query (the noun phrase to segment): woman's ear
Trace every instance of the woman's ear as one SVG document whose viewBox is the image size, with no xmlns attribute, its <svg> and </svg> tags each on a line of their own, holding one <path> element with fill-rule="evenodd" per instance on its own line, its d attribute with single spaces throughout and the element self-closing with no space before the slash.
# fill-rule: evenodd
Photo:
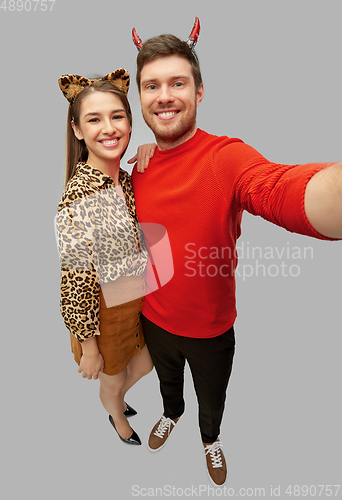
<svg viewBox="0 0 342 500">
<path fill-rule="evenodd" d="M 75 125 L 74 121 L 72 121 L 71 124 L 73 130 L 75 135 L 78 140 L 82 140 L 83 138 L 83 136 L 79 128 Z"/>
</svg>

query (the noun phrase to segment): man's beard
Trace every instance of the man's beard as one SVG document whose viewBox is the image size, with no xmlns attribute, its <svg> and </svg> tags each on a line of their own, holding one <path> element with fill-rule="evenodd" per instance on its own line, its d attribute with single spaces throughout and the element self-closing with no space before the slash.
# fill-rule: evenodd
<svg viewBox="0 0 342 500">
<path fill-rule="evenodd" d="M 151 129 L 155 136 L 157 143 L 165 143 L 171 145 L 180 141 L 184 136 L 184 141 L 192 135 L 192 131 L 196 129 L 196 112 L 197 110 L 196 105 L 189 112 L 190 114 L 183 116 L 183 118 L 174 125 L 166 123 L 158 123 L 156 117 L 148 112 L 146 114 L 142 109 L 142 114 L 146 124 Z M 164 106 L 162 110 L 168 110 Z"/>
</svg>

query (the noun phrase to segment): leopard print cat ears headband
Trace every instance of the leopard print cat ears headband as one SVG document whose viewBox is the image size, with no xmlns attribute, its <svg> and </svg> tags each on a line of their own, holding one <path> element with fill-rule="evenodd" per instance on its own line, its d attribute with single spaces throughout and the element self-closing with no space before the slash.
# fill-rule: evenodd
<svg viewBox="0 0 342 500">
<path fill-rule="evenodd" d="M 200 30 L 200 25 L 199 18 L 195 16 L 195 21 L 193 27 L 193 28 L 186 42 L 190 48 L 192 50 L 193 50 L 197 42 Z M 133 27 L 132 34 L 133 41 L 139 51 L 142 48 L 143 44 L 135 29 Z"/>
<path fill-rule="evenodd" d="M 67 74 L 60 77 L 58 81 L 59 82 L 59 86 L 63 94 L 70 103 L 73 103 L 78 94 L 82 91 L 85 87 L 90 86 L 96 81 L 108 81 L 111 83 L 126 95 L 127 95 L 129 87 L 130 80 L 130 76 L 127 70 L 120 68 L 115 71 L 110 73 L 102 78 L 96 79 L 90 79 L 77 75 L 73 75 Z"/>
</svg>

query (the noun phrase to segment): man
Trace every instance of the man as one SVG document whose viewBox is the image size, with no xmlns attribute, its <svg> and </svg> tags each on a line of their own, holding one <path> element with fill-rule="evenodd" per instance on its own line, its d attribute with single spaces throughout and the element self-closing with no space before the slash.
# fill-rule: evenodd
<svg viewBox="0 0 342 500">
<path fill-rule="evenodd" d="M 146 296 L 143 312 L 143 324 L 146 341 L 159 378 L 165 413 L 152 429 L 147 446 L 153 453 L 163 447 L 184 411 L 183 384 L 185 359 L 189 364 L 199 405 L 199 424 L 207 462 L 209 476 L 214 485 L 221 486 L 226 482 L 227 470 L 219 435 L 227 387 L 232 367 L 235 343 L 233 326 L 236 317 L 235 296 L 236 241 L 240 234 L 240 226 L 243 209 L 291 231 L 322 239 L 342 239 L 342 164 L 317 164 L 290 166 L 274 164 L 268 161 L 259 153 L 238 139 L 213 136 L 197 128 L 196 121 L 197 108 L 205 95 L 197 57 L 188 44 L 171 35 L 161 35 L 145 42 L 140 48 L 137 61 L 137 81 L 143 117 L 155 136 L 158 148 L 145 173 L 140 176 L 134 168 L 132 179 L 136 200 L 137 214 L 141 223 L 155 223 L 165 227 L 169 236 L 174 266 L 174 275 L 168 283 L 153 293 Z M 145 232 L 147 243 L 153 245 L 152 236 Z"/>
</svg>

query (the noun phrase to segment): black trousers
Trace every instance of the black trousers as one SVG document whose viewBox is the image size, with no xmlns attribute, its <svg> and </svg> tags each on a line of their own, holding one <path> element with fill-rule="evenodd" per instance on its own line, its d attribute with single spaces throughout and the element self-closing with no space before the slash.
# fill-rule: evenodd
<svg viewBox="0 0 342 500">
<path fill-rule="evenodd" d="M 199 408 L 199 426 L 203 442 L 210 443 L 215 441 L 219 435 L 226 397 L 226 391 L 232 368 L 235 345 L 234 327 L 216 337 L 203 339 L 184 337 L 172 334 L 161 328 L 142 316 L 143 329 L 146 342 L 160 382 L 160 389 L 163 400 L 165 417 L 174 419 L 179 417 L 183 414 L 185 407 L 183 395 L 185 361 L 187 360 L 191 371 Z"/>
</svg>

